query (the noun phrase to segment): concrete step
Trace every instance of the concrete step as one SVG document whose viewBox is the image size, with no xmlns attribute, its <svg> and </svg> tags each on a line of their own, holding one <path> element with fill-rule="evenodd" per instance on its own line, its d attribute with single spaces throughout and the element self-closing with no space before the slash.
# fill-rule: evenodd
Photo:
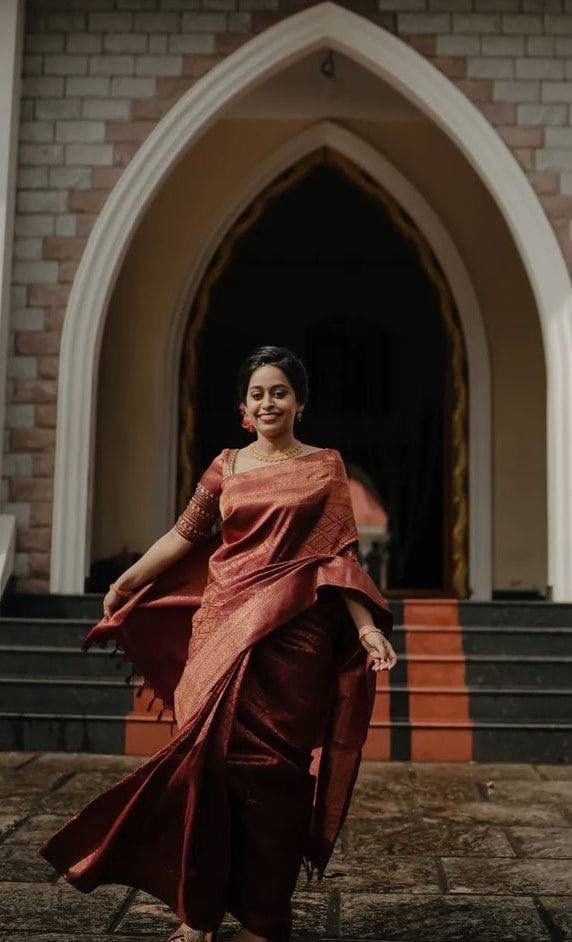
<svg viewBox="0 0 572 942">
<path fill-rule="evenodd" d="M 5 677 L 55 677 L 84 678 L 91 677 L 117 679 L 128 676 L 131 671 L 131 665 L 119 656 L 112 656 L 111 651 L 94 646 L 84 654 L 79 647 L 51 646 L 0 645 L 0 656 L 1 674 Z"/>
<path fill-rule="evenodd" d="M 445 655 L 401 653 L 401 662 L 407 673 L 410 683 L 425 687 L 444 685 L 449 685 L 452 678 L 464 673 L 467 685 L 472 688 L 483 686 L 494 687 L 500 689 L 507 687 L 529 687 L 548 684 L 553 687 L 564 687 L 569 684 L 572 673 L 572 657 L 554 657 L 515 655 Z"/>
<path fill-rule="evenodd" d="M 572 759 L 572 721 L 565 723 L 506 721 L 472 721 L 463 722 L 410 720 L 392 717 L 391 721 L 385 720 L 372 722 L 363 758 L 379 758 L 388 752 L 390 739 L 398 745 L 393 751 L 392 758 L 399 758 L 399 742 L 406 743 L 405 752 L 418 761 L 454 761 L 513 762 L 526 761 L 550 764 L 568 762 Z M 471 742 L 470 755 L 466 753 L 466 745 Z"/>
<path fill-rule="evenodd" d="M 471 709 L 465 712 L 475 721 L 491 721 L 508 722 L 516 720 L 524 722 L 547 722 L 564 725 L 572 722 L 572 687 L 560 688 L 520 688 L 428 687 L 393 685 L 376 689 L 373 719 L 386 719 L 389 713 L 389 699 L 391 699 L 391 714 L 393 718 L 407 718 L 414 709 L 414 715 L 429 721 L 450 722 L 461 715 L 461 704 L 470 704 Z"/>
<path fill-rule="evenodd" d="M 39 593 L 29 594 L 19 594 L 13 593 L 4 595 L 0 602 L 0 614 L 4 617 L 21 617 L 59 619 L 90 619 L 94 624 L 101 616 L 103 595 L 98 593 L 74 595 L 43 594 Z"/>
<path fill-rule="evenodd" d="M 0 712 L 32 713 L 125 715 L 132 709 L 134 693 L 134 682 L 127 684 L 121 678 L 112 680 L 96 679 L 44 677 L 0 677 Z"/>
<path fill-rule="evenodd" d="M 0 644 L 4 646 L 44 646 L 75 647 L 80 648 L 86 635 L 95 622 L 90 619 L 53 619 L 31 618 L 0 617 Z"/>
<path fill-rule="evenodd" d="M 402 626 L 397 627 L 395 633 L 396 640 L 403 637 L 413 645 L 418 653 L 424 650 L 428 653 L 433 653 L 437 650 L 446 651 L 450 650 L 451 644 L 461 633 L 463 651 L 468 655 L 519 655 L 536 656 L 540 653 L 544 656 L 572 656 L 572 627 L 562 626 L 531 626 L 503 626 L 495 627 L 476 625 L 451 628 L 419 625 L 408 625 L 406 629 Z M 403 649 L 407 646 L 403 640 Z"/>
<path fill-rule="evenodd" d="M 105 754 L 147 754 L 147 749 L 134 751 L 128 748 L 129 739 L 137 736 L 141 729 L 148 731 L 143 740 L 149 747 L 149 752 L 155 751 L 171 739 L 171 724 L 170 715 L 158 721 L 155 715 L 138 715 L 96 714 L 78 714 L 0 712 L 0 751 L 11 751 L 91 752 Z"/>
<path fill-rule="evenodd" d="M 504 601 L 481 602 L 463 601 L 458 603 L 459 620 L 463 629 L 472 626 L 485 626 L 493 628 L 504 626 L 548 627 L 572 627 L 572 603 L 554 603 L 542 601 Z"/>
<path fill-rule="evenodd" d="M 538 686 L 563 687 L 569 685 L 572 675 L 572 657 L 564 657 L 556 658 L 540 656 L 533 657 L 492 655 L 490 656 L 468 656 L 466 660 L 466 681 L 469 688 L 490 687 L 503 689 L 515 686 L 525 686 L 534 687 Z"/>
</svg>

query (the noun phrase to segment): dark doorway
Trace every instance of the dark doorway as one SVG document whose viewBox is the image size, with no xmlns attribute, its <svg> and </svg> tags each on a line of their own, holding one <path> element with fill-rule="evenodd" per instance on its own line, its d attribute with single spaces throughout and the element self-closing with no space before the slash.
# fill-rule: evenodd
<svg viewBox="0 0 572 942">
<path fill-rule="evenodd" d="M 337 165 L 322 161 L 266 203 L 233 248 L 210 288 L 201 328 L 194 331 L 193 463 L 198 473 L 223 446 L 245 446 L 251 437 L 241 429 L 235 398 L 235 379 L 239 363 L 248 352 L 262 344 L 285 345 L 301 355 L 309 370 L 311 393 L 302 424 L 296 428 L 296 435 L 309 444 L 339 448 L 349 465 L 356 465 L 370 477 L 388 513 L 391 536 L 388 586 L 397 592 L 452 593 L 452 424 L 451 339 L 443 317 L 440 293 L 422 264 L 416 246 L 397 225 L 382 201 L 372 198 Z"/>
</svg>

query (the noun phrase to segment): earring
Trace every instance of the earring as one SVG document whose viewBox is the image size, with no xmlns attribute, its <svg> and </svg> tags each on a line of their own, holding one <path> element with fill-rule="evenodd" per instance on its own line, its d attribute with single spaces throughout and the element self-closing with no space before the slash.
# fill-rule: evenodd
<svg viewBox="0 0 572 942">
<path fill-rule="evenodd" d="M 298 421 L 301 421 L 303 412 L 299 412 L 295 414 Z"/>
<path fill-rule="evenodd" d="M 241 424 L 243 428 L 250 432 L 254 432 L 255 428 L 251 421 L 248 418 L 246 414 L 245 408 L 242 402 L 238 409 L 242 414 L 242 422 Z"/>
</svg>

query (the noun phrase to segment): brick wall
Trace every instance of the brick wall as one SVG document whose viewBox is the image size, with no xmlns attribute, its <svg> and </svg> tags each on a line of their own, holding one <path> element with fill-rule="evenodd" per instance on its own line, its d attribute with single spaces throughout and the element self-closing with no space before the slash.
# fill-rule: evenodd
<svg viewBox="0 0 572 942">
<path fill-rule="evenodd" d="M 2 483 L 3 509 L 18 519 L 17 556 L 18 589 L 43 592 L 48 586 L 51 509 L 59 343 L 68 294 L 87 238 L 110 190 L 147 135 L 180 95 L 217 62 L 261 30 L 308 4 L 282 0 L 29 0 L 21 125 L 7 413 L 5 478 Z M 572 261 L 570 222 L 572 215 L 572 0 L 357 0 L 346 5 L 404 39 L 443 72 L 480 109 L 512 151 L 534 187 L 553 226 L 569 266 Z"/>
</svg>

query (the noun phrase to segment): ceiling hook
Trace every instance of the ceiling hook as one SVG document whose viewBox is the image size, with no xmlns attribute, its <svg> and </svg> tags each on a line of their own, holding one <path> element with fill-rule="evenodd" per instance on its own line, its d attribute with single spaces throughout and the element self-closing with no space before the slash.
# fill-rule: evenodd
<svg viewBox="0 0 572 942">
<path fill-rule="evenodd" d="M 327 79 L 334 80 L 336 77 L 336 72 L 334 56 L 332 50 L 329 50 L 326 56 L 319 67 L 321 72 Z"/>
</svg>

